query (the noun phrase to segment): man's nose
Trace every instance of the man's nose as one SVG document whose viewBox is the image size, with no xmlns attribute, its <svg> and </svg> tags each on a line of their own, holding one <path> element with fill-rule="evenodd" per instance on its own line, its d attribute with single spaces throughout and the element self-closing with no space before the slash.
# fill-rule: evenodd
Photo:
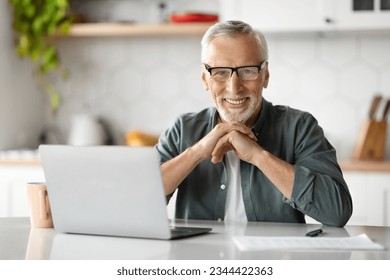
<svg viewBox="0 0 390 280">
<path fill-rule="evenodd" d="M 240 92 L 242 84 L 242 80 L 239 77 L 237 72 L 235 71 L 234 71 L 231 76 L 227 82 L 227 90 L 234 94 Z"/>
</svg>

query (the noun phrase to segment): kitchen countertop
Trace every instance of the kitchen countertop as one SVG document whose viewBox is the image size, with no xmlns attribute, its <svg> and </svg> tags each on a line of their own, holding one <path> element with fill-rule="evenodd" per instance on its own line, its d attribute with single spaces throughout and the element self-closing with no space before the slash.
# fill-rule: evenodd
<svg viewBox="0 0 390 280">
<path fill-rule="evenodd" d="M 306 232 L 317 229 L 318 225 L 308 224 L 249 222 L 244 224 L 228 223 L 222 223 L 215 221 L 187 220 L 172 220 L 171 225 L 178 226 L 211 227 L 213 231 L 208 234 L 170 241 L 135 238 L 83 235 L 58 233 L 52 228 L 31 228 L 29 218 L 0 218 L 0 249 L 0 259 L 58 259 L 62 260 L 101 259 L 129 260 L 134 259 L 199 259 L 223 259 L 305 259 L 331 260 L 340 259 L 368 259 L 385 260 L 390 259 L 389 247 L 390 243 L 390 227 L 346 226 L 342 228 L 334 227 L 323 227 L 323 237 L 351 237 L 365 233 L 370 238 L 384 247 L 384 250 L 352 250 L 348 249 L 332 250 L 304 250 L 300 249 L 277 251 L 240 251 L 234 243 L 231 237 L 240 236 L 304 236 Z"/>
<path fill-rule="evenodd" d="M 339 163 L 342 170 L 345 171 L 349 171 L 374 172 L 390 172 L 390 161 L 340 161 Z"/>
<path fill-rule="evenodd" d="M 6 151 L 0 151 L 0 165 L 41 165 L 39 154 L 38 150 L 10 150 Z M 347 172 L 351 171 L 355 172 L 390 172 L 390 160 L 382 161 L 360 161 L 344 160 L 340 160 L 339 163 L 342 170 Z"/>
<path fill-rule="evenodd" d="M 0 153 L 0 164 L 3 165 L 41 165 L 39 154 L 38 150 L 30 150 L 24 149 L 26 150 L 1 150 Z"/>
</svg>

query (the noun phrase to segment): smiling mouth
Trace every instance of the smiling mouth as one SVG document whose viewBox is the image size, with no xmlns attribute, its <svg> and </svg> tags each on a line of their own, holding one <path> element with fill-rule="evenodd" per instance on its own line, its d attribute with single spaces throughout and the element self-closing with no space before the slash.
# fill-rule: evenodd
<svg viewBox="0 0 390 280">
<path fill-rule="evenodd" d="M 230 99 L 226 98 L 223 100 L 232 105 L 239 105 L 244 103 L 248 98 L 234 99 Z"/>
</svg>

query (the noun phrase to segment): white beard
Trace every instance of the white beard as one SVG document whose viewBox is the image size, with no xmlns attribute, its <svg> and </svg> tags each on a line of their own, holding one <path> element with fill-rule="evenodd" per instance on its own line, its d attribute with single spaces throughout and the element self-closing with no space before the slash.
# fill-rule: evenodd
<svg viewBox="0 0 390 280">
<path fill-rule="evenodd" d="M 219 97 L 217 100 L 216 104 L 215 104 L 219 114 L 222 119 L 227 122 L 236 122 L 245 124 L 251 116 L 255 113 L 257 108 L 258 108 L 260 102 L 260 98 L 253 99 L 255 98 L 251 98 L 249 102 L 250 102 L 248 109 L 245 110 L 241 109 L 227 109 L 223 107 L 225 97 Z"/>
</svg>

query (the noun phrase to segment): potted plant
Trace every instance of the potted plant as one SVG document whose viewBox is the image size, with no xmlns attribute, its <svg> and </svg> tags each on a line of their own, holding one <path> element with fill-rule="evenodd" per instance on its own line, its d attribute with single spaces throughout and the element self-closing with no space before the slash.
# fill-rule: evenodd
<svg viewBox="0 0 390 280">
<path fill-rule="evenodd" d="M 70 0 L 8 0 L 13 9 L 13 26 L 16 36 L 15 46 L 17 54 L 21 57 L 30 59 L 36 68 L 36 75 L 38 83 L 42 86 L 45 92 L 49 95 L 51 108 L 54 113 L 57 110 L 60 103 L 60 95 L 53 84 L 49 80 L 49 75 L 52 79 L 54 75 L 59 75 L 66 78 L 67 71 L 61 66 L 56 46 L 53 39 L 55 34 L 66 35 L 70 28 L 73 22 L 69 12 Z"/>
</svg>

